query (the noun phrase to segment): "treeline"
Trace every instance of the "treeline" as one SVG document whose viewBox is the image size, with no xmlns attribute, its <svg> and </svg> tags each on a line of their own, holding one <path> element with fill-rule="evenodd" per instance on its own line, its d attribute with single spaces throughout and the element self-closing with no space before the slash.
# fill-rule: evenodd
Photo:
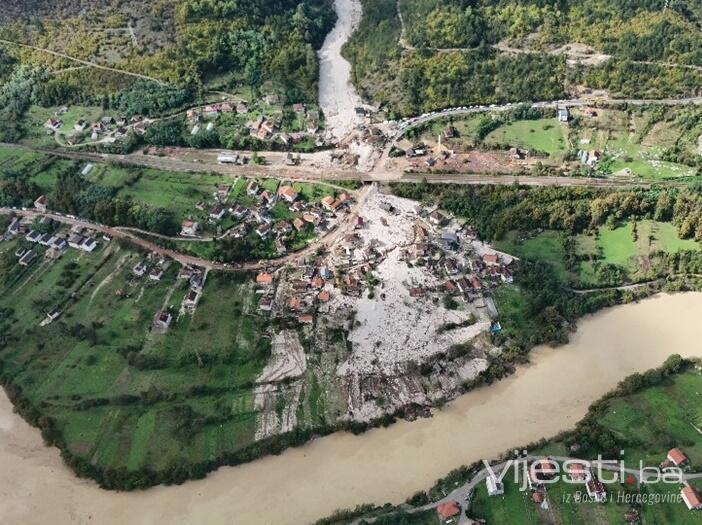
<svg viewBox="0 0 702 525">
<path fill-rule="evenodd" d="M 602 225 L 613 226 L 627 219 L 653 219 L 659 221 L 672 221 L 677 227 L 681 238 L 702 239 L 702 187 L 694 187 L 688 190 L 674 189 L 649 189 L 611 190 L 582 187 L 545 187 L 532 189 L 518 186 L 488 186 L 435 185 L 424 183 L 420 184 L 393 184 L 392 189 L 397 195 L 418 200 L 430 201 L 459 216 L 468 218 L 486 240 L 499 240 L 510 230 L 531 231 L 539 228 L 558 230 L 573 234 L 594 229 Z"/>
</svg>

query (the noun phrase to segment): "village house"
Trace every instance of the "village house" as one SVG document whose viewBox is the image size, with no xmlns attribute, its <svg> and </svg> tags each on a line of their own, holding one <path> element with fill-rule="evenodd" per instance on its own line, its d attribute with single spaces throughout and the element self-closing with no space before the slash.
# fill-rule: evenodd
<svg viewBox="0 0 702 525">
<path fill-rule="evenodd" d="M 79 119 L 74 125 L 74 130 L 79 133 L 83 132 L 87 127 L 88 126 L 88 122 L 84 119 Z"/>
<path fill-rule="evenodd" d="M 271 192 L 267 190 L 265 190 L 261 193 L 260 197 L 263 203 L 269 206 L 271 206 L 275 203 L 276 199 L 275 195 Z"/>
<path fill-rule="evenodd" d="M 442 522 L 446 522 L 460 515 L 461 509 L 460 505 L 455 501 L 447 501 L 449 502 L 442 503 L 437 506 L 437 513 L 439 518 Z"/>
<path fill-rule="evenodd" d="M 341 205 L 340 201 L 331 196 L 325 196 L 321 202 L 323 207 L 331 212 L 335 212 Z"/>
<path fill-rule="evenodd" d="M 244 102 L 239 102 L 236 106 L 236 113 L 239 114 L 247 114 L 249 110 L 248 105 Z"/>
<path fill-rule="evenodd" d="M 62 127 L 63 123 L 62 121 L 57 119 L 51 118 L 50 118 L 45 122 L 44 126 L 47 130 L 47 131 L 51 133 L 56 132 Z"/>
<path fill-rule="evenodd" d="M 489 497 L 493 497 L 503 495 L 505 491 L 504 488 L 504 484 L 496 478 L 491 475 L 486 478 L 486 485 Z"/>
<path fill-rule="evenodd" d="M 267 286 L 272 284 L 274 280 L 274 278 L 272 274 L 264 272 L 260 273 L 256 276 L 256 283 L 261 285 L 265 285 Z"/>
<path fill-rule="evenodd" d="M 224 217 L 225 213 L 225 208 L 220 205 L 215 205 L 211 210 L 209 214 L 210 219 L 215 221 L 219 221 Z"/>
<path fill-rule="evenodd" d="M 201 228 L 199 223 L 189 219 L 187 219 L 182 222 L 180 236 L 195 237 L 199 235 Z"/>
<path fill-rule="evenodd" d="M 261 239 L 265 239 L 269 234 L 271 231 L 271 226 L 268 224 L 263 223 L 265 224 L 262 224 L 256 228 L 255 232 Z"/>
<path fill-rule="evenodd" d="M 584 464 L 577 462 L 573 462 L 568 465 L 568 475 L 572 481 L 580 481 L 584 482 L 591 476 L 589 472 L 586 468 Z"/>
<path fill-rule="evenodd" d="M 298 192 L 291 186 L 282 186 L 278 191 L 278 193 L 286 202 L 291 203 L 295 202 L 298 197 Z"/>
<path fill-rule="evenodd" d="M 47 210 L 48 198 L 44 195 L 42 195 L 34 201 L 34 206 L 38 211 L 42 212 L 46 212 Z"/>
<path fill-rule="evenodd" d="M 145 261 L 142 261 L 133 267 L 133 274 L 138 277 L 142 277 L 146 274 L 148 267 Z"/>
<path fill-rule="evenodd" d="M 164 274 L 163 270 L 162 269 L 158 267 L 153 267 L 149 273 L 149 279 L 153 281 L 160 281 Z"/>
<path fill-rule="evenodd" d="M 272 311 L 273 304 L 273 300 L 269 297 L 263 297 L 259 302 L 259 308 L 260 310 L 269 312 Z"/>
<path fill-rule="evenodd" d="M 96 241 L 92 238 L 88 237 L 84 237 L 79 247 L 80 250 L 87 252 L 92 252 L 96 249 L 98 245 Z"/>
<path fill-rule="evenodd" d="M 602 482 L 593 478 L 586 482 L 586 489 L 590 500 L 600 503 L 605 502 L 607 498 L 606 488 Z"/>
<path fill-rule="evenodd" d="M 676 467 L 680 467 L 686 465 L 689 461 L 686 455 L 678 448 L 673 448 L 668 452 L 666 460 Z"/>
<path fill-rule="evenodd" d="M 558 118 L 559 122 L 564 123 L 568 123 L 570 118 L 569 112 L 567 108 L 563 107 L 558 109 Z"/>
<path fill-rule="evenodd" d="M 186 295 L 183 302 L 183 307 L 192 309 L 195 308 L 199 299 L 199 292 L 193 289 L 190 289 Z"/>
<path fill-rule="evenodd" d="M 247 186 L 247 195 L 252 196 L 256 196 L 258 193 L 260 189 L 259 185 L 253 180 L 251 180 Z"/>
<path fill-rule="evenodd" d="M 221 202 L 226 202 L 230 194 L 232 189 L 232 185 L 226 184 L 219 184 L 217 186 L 215 195 L 217 199 Z"/>
<path fill-rule="evenodd" d="M 238 220 L 242 219 L 248 212 L 249 210 L 240 204 L 236 204 L 230 211 L 233 217 Z"/>
<path fill-rule="evenodd" d="M 161 311 L 158 315 L 155 321 L 155 326 L 164 330 L 168 329 L 171 325 L 173 320 L 172 316 L 169 312 L 165 311 Z"/>
<path fill-rule="evenodd" d="M 195 272 L 192 276 L 189 281 L 192 288 L 201 293 L 205 283 L 205 279 L 203 274 L 199 272 Z"/>
<path fill-rule="evenodd" d="M 689 485 L 687 485 L 682 489 L 681 494 L 682 498 L 686 505 L 689 510 L 702 510 L 702 499 L 700 495 L 696 489 Z"/>
<path fill-rule="evenodd" d="M 483 256 L 483 261 L 488 267 L 493 266 L 499 266 L 500 264 L 500 260 L 498 255 L 496 254 L 488 254 Z"/>
<path fill-rule="evenodd" d="M 331 298 L 329 291 L 323 290 L 317 296 L 320 302 L 325 303 L 327 303 Z"/>
<path fill-rule="evenodd" d="M 533 491 L 544 485 L 544 481 L 551 481 L 558 473 L 558 466 L 551 460 L 545 459 L 536 462 L 529 466 L 527 479 L 530 487 Z"/>
<path fill-rule="evenodd" d="M 313 315 L 309 314 L 305 314 L 298 316 L 298 318 L 297 319 L 299 323 L 304 324 L 312 324 L 313 322 Z"/>
<path fill-rule="evenodd" d="M 437 211 L 432 212 L 429 218 L 430 222 L 433 224 L 438 226 L 443 224 L 446 220 L 446 218 L 442 213 L 437 210 Z"/>
</svg>

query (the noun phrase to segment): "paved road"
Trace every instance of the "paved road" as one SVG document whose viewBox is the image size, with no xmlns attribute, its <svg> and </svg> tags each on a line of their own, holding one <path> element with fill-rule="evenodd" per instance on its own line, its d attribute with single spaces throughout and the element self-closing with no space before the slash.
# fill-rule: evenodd
<svg viewBox="0 0 702 525">
<path fill-rule="evenodd" d="M 564 107 L 571 108 L 588 106 L 596 103 L 597 99 L 581 98 L 563 100 L 516 103 L 486 106 L 485 105 L 468 107 L 451 108 L 410 118 L 404 121 L 404 125 L 393 135 L 392 140 L 395 141 L 402 137 L 407 131 L 437 119 L 488 112 L 504 112 L 523 104 L 528 104 L 535 108 L 545 108 Z M 690 98 L 670 99 L 607 99 L 602 101 L 611 104 L 648 105 L 652 104 L 672 106 L 697 105 L 702 104 L 702 97 L 688 97 Z"/>
<path fill-rule="evenodd" d="M 474 523 L 471 519 L 466 517 L 466 511 L 470 501 L 470 496 L 480 483 L 484 481 L 490 474 L 489 469 L 485 468 L 477 473 L 467 482 L 456 488 L 443 498 L 419 507 L 412 507 L 406 504 L 401 505 L 400 508 L 410 514 L 421 512 L 437 508 L 440 504 L 455 501 L 461 506 L 460 525 Z M 621 468 L 619 464 L 613 465 L 602 462 L 601 469 L 610 472 L 623 472 L 633 476 L 639 483 L 648 479 L 657 479 L 657 473 L 651 472 L 644 472 L 643 478 L 639 469 Z M 539 456 L 527 455 L 525 459 L 529 462 L 543 460 L 551 460 L 561 463 L 568 461 L 583 461 L 582 458 L 578 458 L 563 456 Z M 492 472 L 498 476 L 508 465 L 508 460 L 491 466 Z M 683 480 L 688 481 L 702 479 L 702 472 L 698 473 L 683 473 Z M 352 522 L 352 525 L 359 525 L 363 523 L 374 523 L 378 518 L 370 518 L 364 519 L 360 518 Z M 597 461 L 590 461 L 589 463 L 594 470 L 600 465 Z M 519 464 L 520 468 L 523 468 L 523 464 Z M 507 472 L 507 476 L 514 475 Z"/>
<path fill-rule="evenodd" d="M 242 263 L 220 263 L 181 253 L 175 250 L 164 248 L 139 236 L 128 229 L 108 226 L 82 219 L 69 217 L 62 214 L 49 212 L 45 213 L 34 210 L 18 210 L 10 208 L 0 208 L 0 214 L 21 216 L 31 219 L 42 216 L 48 217 L 58 222 L 72 226 L 77 226 L 110 235 L 114 238 L 123 239 L 152 252 L 168 257 L 185 265 L 201 267 L 209 270 L 232 271 L 251 271 L 302 263 L 305 259 L 321 250 L 328 249 L 338 240 L 353 229 L 353 219 L 372 192 L 378 190 L 371 185 L 365 187 L 356 194 L 356 202 L 351 209 L 333 230 L 303 249 L 280 258 Z"/>
</svg>

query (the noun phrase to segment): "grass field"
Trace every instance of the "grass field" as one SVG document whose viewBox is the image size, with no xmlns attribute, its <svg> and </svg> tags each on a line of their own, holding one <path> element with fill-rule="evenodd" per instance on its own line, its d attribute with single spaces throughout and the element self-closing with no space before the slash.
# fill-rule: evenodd
<svg viewBox="0 0 702 525">
<path fill-rule="evenodd" d="M 533 150 L 546 154 L 555 160 L 561 161 L 569 149 L 567 132 L 568 128 L 559 123 L 556 118 L 548 119 L 518 121 L 512 122 L 499 128 L 488 135 L 485 140 L 485 144 L 513 146 Z"/>
<path fill-rule="evenodd" d="M 578 235 L 576 239 L 577 253 L 594 257 L 607 264 L 617 265 L 633 273 L 637 270 L 637 258 L 646 258 L 656 251 L 675 253 L 686 250 L 700 250 L 701 244 L 691 239 L 680 239 L 674 224 L 648 220 L 636 222 L 637 232 L 636 240 L 633 235 L 633 222 L 628 222 L 613 229 L 606 227 L 600 227 L 596 236 L 592 235 Z M 587 260 L 581 264 L 580 278 L 585 282 L 593 282 L 592 264 Z"/>
<path fill-rule="evenodd" d="M 517 232 L 513 231 L 508 233 L 504 239 L 495 243 L 497 249 L 516 256 L 520 258 L 525 258 L 537 260 L 551 265 L 562 280 L 567 281 L 570 277 L 564 263 L 565 253 L 559 233 L 554 231 L 546 231 L 525 240 L 520 239 Z"/>
</svg>

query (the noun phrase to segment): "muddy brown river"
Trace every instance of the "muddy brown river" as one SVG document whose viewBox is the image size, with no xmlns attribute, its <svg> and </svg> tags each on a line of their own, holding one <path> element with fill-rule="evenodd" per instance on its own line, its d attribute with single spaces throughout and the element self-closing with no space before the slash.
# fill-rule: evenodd
<svg viewBox="0 0 702 525">
<path fill-rule="evenodd" d="M 4 393 L 0 398 L 0 521 L 3 525 L 78 524 L 118 525 L 127 524 L 306 524 L 343 507 L 351 507 L 364 502 L 400 502 L 416 490 L 426 488 L 451 469 L 570 428 L 586 413 L 588 405 L 609 390 L 624 376 L 658 366 L 673 352 L 686 356 L 701 355 L 699 317 L 702 307 L 702 292 L 676 295 L 663 295 L 638 303 L 610 309 L 582 320 L 570 344 L 556 349 L 538 347 L 532 355 L 532 363 L 502 382 L 464 395 L 428 419 L 399 423 L 358 436 L 339 434 L 319 439 L 308 445 L 238 467 L 224 467 L 202 480 L 171 487 L 161 487 L 137 493 L 105 492 L 88 481 L 78 479 L 61 463 L 57 449 L 43 447 L 39 433 L 14 414 Z"/>
</svg>

